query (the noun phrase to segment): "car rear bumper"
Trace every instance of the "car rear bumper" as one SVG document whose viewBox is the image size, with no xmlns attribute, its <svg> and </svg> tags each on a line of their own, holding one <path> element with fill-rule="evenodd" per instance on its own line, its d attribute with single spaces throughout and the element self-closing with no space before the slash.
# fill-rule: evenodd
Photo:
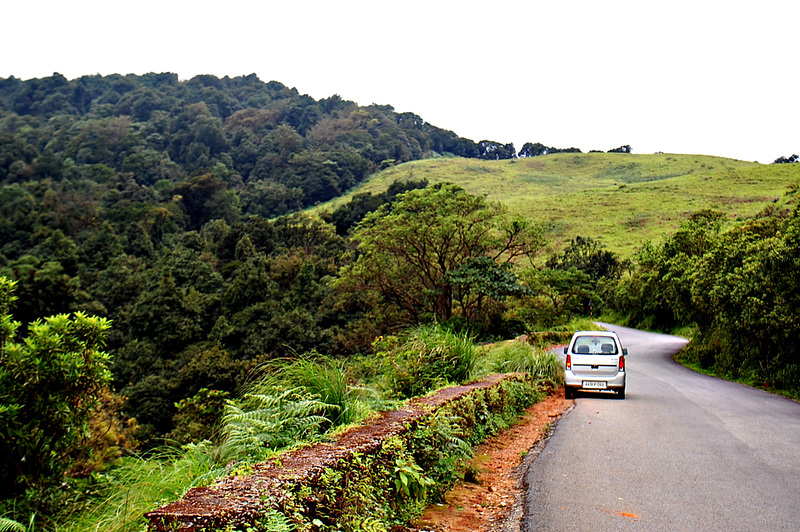
<svg viewBox="0 0 800 532">
<path fill-rule="evenodd" d="M 603 376 L 587 374 L 581 374 L 577 375 L 569 370 L 565 370 L 565 386 L 575 389 L 584 389 L 589 390 L 598 388 L 592 388 L 584 387 L 584 381 L 602 381 L 606 383 L 606 389 L 618 389 L 625 388 L 626 384 L 626 373 L 620 372 L 613 376 Z"/>
</svg>

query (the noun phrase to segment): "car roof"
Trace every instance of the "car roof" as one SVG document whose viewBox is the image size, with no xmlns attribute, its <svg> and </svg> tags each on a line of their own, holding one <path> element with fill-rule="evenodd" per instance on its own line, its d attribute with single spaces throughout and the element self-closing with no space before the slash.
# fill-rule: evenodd
<svg viewBox="0 0 800 532">
<path fill-rule="evenodd" d="M 578 336 L 596 336 L 617 337 L 616 333 L 612 331 L 590 331 L 578 331 L 574 333 L 573 337 Z"/>
</svg>

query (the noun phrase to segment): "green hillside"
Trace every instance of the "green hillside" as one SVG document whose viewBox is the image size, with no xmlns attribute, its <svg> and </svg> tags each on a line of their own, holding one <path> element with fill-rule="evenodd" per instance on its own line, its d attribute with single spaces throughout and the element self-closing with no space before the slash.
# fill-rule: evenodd
<svg viewBox="0 0 800 532">
<path fill-rule="evenodd" d="M 473 194 L 484 194 L 491 200 L 505 203 L 510 211 L 547 224 L 550 229 L 551 249 L 557 249 L 563 243 L 578 235 L 600 239 L 606 246 L 624 256 L 630 256 L 644 241 L 660 239 L 664 234 L 672 233 L 690 213 L 709 208 L 725 212 L 731 221 L 754 215 L 777 200 L 781 204 L 788 185 L 800 182 L 800 164 L 766 165 L 703 155 L 589 153 L 585 154 L 555 154 L 532 158 L 492 161 L 458 158 L 413 161 L 384 170 L 347 195 L 319 207 L 331 211 L 359 192 L 381 193 L 394 181 L 427 179 L 431 183 L 446 181 L 457 183 Z"/>
</svg>

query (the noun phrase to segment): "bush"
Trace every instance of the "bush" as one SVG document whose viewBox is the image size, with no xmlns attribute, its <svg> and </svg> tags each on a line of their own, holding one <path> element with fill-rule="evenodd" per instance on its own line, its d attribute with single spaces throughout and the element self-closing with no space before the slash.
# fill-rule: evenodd
<svg viewBox="0 0 800 532">
<path fill-rule="evenodd" d="M 173 500 L 183 495 L 190 487 L 207 484 L 229 472 L 228 468 L 220 467 L 215 460 L 214 446 L 207 442 L 199 444 L 190 444 L 180 448 L 162 448 L 145 456 L 137 455 L 124 457 L 108 471 L 93 476 L 91 490 L 86 492 L 93 497 L 81 505 L 67 505 L 64 512 L 56 517 L 61 524 L 57 529 L 61 532 L 84 532 L 88 530 L 102 530 L 106 532 L 125 532 L 142 530 L 145 522 L 144 513 L 149 510 L 159 501 Z"/>
<path fill-rule="evenodd" d="M 166 436 L 182 444 L 195 443 L 214 437 L 219 425 L 225 402 L 230 396 L 229 392 L 202 388 L 193 397 L 184 399 L 175 404 L 178 411 L 173 418 L 175 428 Z"/>
<path fill-rule="evenodd" d="M 89 422 L 110 379 L 108 368 L 110 357 L 103 349 L 110 324 L 108 320 L 79 313 L 58 315 L 30 323 L 25 341 L 17 342 L 19 325 L 7 311 L 15 299 L 14 292 L 16 283 L 0 276 L 0 498 L 7 498 L 59 484 L 67 468 L 91 454 Z"/>
</svg>

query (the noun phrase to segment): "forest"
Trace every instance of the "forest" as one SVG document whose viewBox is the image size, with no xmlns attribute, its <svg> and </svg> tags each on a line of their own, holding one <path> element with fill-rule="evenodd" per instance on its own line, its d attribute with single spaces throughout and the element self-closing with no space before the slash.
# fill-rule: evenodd
<svg viewBox="0 0 800 532">
<path fill-rule="evenodd" d="M 316 350 L 332 354 L 355 352 L 373 341 L 350 330 L 362 311 L 356 303 L 337 302 L 332 281 L 352 256 L 345 232 L 364 215 L 397 194 L 425 183 L 398 185 L 384 197 L 333 214 L 333 225 L 297 213 L 304 207 L 333 198 L 384 166 L 438 154 L 480 158 L 493 143 L 476 143 L 428 124 L 416 115 L 395 113 L 390 106 L 361 107 L 335 96 L 318 102 L 276 82 L 265 83 L 252 76 L 231 79 L 200 75 L 182 83 L 174 74 L 83 77 L 70 81 L 57 74 L 49 78 L 24 81 L 13 78 L 0 80 L 0 210 L 0 265 L 5 276 L 17 282 L 14 316 L 25 327 L 36 319 L 77 310 L 108 318 L 113 324 L 108 341 L 116 389 L 126 398 L 126 412 L 140 423 L 144 435 L 163 435 L 172 429 L 173 404 L 205 387 L 233 391 L 252 365 L 264 358 Z"/>
<path fill-rule="evenodd" d="M 428 157 L 498 159 L 575 152 L 527 142 L 518 155 L 511 144 L 469 140 L 386 105 L 361 106 L 335 96 L 317 101 L 275 81 L 265 83 L 253 75 L 234 78 L 199 76 L 183 82 L 174 74 L 158 74 L 0 80 L 0 395 L 1 513 L 50 515 L 64 501 L 54 494 L 65 477 L 91 479 L 125 453 L 150 451 L 163 444 L 192 445 L 209 439 L 225 408 L 250 382 L 254 370 L 281 360 L 299 360 L 308 354 L 369 366 L 362 357 L 402 344 L 431 323 L 474 340 L 489 341 L 557 327 L 592 310 L 649 328 L 692 327 L 694 340 L 684 356 L 695 367 L 796 394 L 800 376 L 800 356 L 791 340 L 798 336 L 800 250 L 796 185 L 786 191 L 795 208 L 769 210 L 730 229 L 716 212 L 702 210 L 661 243 L 648 244 L 632 259 L 623 259 L 591 237 L 578 236 L 555 255 L 542 257 L 548 230 L 452 183 L 429 185 L 425 180 L 396 182 L 381 194 L 360 194 L 336 210 L 316 217 L 302 210 L 339 196 L 381 169 Z M 422 378 L 409 362 L 379 371 L 391 377 L 389 398 L 412 397 L 438 383 L 463 381 L 469 373 Z M 630 146 L 612 150 L 624 157 Z"/>
</svg>

